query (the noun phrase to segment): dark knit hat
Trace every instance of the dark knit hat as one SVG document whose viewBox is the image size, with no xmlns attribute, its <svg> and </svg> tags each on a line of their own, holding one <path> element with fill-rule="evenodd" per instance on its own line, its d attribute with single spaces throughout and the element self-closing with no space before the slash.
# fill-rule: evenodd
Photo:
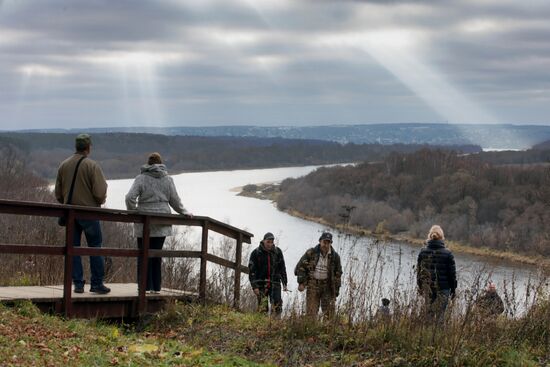
<svg viewBox="0 0 550 367">
<path fill-rule="evenodd" d="M 319 239 L 319 241 L 326 240 L 328 240 L 332 242 L 332 234 L 329 232 L 323 232 Z"/>
<path fill-rule="evenodd" d="M 273 240 L 275 239 L 274 235 L 270 232 L 268 232 L 264 235 L 263 240 Z"/>
</svg>

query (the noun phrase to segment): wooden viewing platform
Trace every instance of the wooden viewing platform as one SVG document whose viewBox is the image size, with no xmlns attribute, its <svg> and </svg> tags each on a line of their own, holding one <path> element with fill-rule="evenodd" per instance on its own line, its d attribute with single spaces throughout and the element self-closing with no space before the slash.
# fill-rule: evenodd
<svg viewBox="0 0 550 367">
<path fill-rule="evenodd" d="M 138 316 L 138 288 L 136 283 L 110 283 L 106 285 L 112 290 L 105 295 L 87 292 L 72 295 L 73 316 L 83 318 L 115 318 L 134 317 Z M 53 285 L 51 286 L 20 286 L 0 287 L 0 302 L 7 304 L 13 304 L 19 301 L 30 300 L 43 312 L 54 313 L 61 313 L 63 309 L 63 285 Z M 147 304 L 147 313 L 158 312 L 166 302 L 174 301 L 193 302 L 199 300 L 199 294 L 175 289 L 162 289 L 159 294 L 146 294 Z"/>
<path fill-rule="evenodd" d="M 45 217 L 65 217 L 67 225 L 65 229 L 65 244 L 55 246 L 43 244 L 24 245 L 0 243 L 0 254 L 17 254 L 57 256 L 64 256 L 64 281 L 62 285 L 31 287 L 0 287 L 0 302 L 13 303 L 18 300 L 30 300 L 45 311 L 63 314 L 67 317 L 133 317 L 157 311 L 169 300 L 198 300 L 206 303 L 207 271 L 207 263 L 211 262 L 235 270 L 234 283 L 233 306 L 238 308 L 240 299 L 241 273 L 248 274 L 248 268 L 242 265 L 242 243 L 251 243 L 252 234 L 214 219 L 202 216 L 188 217 L 177 215 L 107 209 L 57 204 L 0 200 L 0 215 L 8 214 Z M 139 284 L 131 283 L 127 284 L 113 283 L 107 285 L 113 290 L 104 296 L 88 292 L 89 286 L 85 286 L 85 294 L 72 294 L 72 270 L 73 256 L 136 257 L 143 271 L 140 273 Z M 143 224 L 142 249 L 126 249 L 105 247 L 97 248 L 73 246 L 74 224 L 76 219 L 106 221 Z M 172 289 L 165 289 L 159 294 L 146 294 L 145 290 L 148 261 L 149 257 L 162 257 L 195 258 L 200 259 L 200 272 L 198 294 Z M 151 224 L 194 226 L 202 227 L 201 251 L 159 250 L 149 250 Z M 208 236 L 210 230 L 236 240 L 235 262 L 208 253 Z"/>
</svg>

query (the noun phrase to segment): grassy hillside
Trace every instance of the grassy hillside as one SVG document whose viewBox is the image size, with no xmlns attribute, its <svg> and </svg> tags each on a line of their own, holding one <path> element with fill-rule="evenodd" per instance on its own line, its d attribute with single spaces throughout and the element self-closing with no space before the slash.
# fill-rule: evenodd
<svg viewBox="0 0 550 367">
<path fill-rule="evenodd" d="M 56 366 L 115 366 L 119 365 L 154 366 L 351 366 L 536 366 L 549 364 L 547 317 L 550 309 L 548 303 L 542 304 L 526 317 L 515 320 L 500 319 L 475 323 L 467 319 L 450 320 L 444 328 L 435 328 L 421 322 L 413 315 L 394 318 L 388 321 L 375 320 L 351 324 L 343 318 L 332 322 L 322 323 L 291 316 L 282 320 L 273 320 L 259 314 L 237 312 L 221 306 L 206 307 L 178 304 L 151 318 L 144 328 L 139 330 L 129 325 L 105 324 L 92 321 L 65 320 L 39 314 L 33 306 L 25 303 L 13 309 L 0 306 L 0 361 L 7 366 L 51 365 Z"/>
<path fill-rule="evenodd" d="M 93 321 L 75 320 L 68 320 L 40 314 L 31 304 L 24 303 L 13 309 L 0 306 L 0 365 L 6 366 L 148 366 L 263 366 L 230 353 L 218 353 L 204 346 L 194 345 L 167 333 L 136 332 L 122 325 L 109 325 Z"/>
</svg>

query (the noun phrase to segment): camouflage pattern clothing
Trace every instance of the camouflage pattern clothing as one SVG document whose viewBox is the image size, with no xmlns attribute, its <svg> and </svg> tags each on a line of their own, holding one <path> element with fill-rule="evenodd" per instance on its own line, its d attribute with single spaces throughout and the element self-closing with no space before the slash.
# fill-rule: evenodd
<svg viewBox="0 0 550 367">
<path fill-rule="evenodd" d="M 503 313 L 505 309 L 504 304 L 501 298 L 496 291 L 484 291 L 484 293 L 478 298 L 476 302 L 476 306 L 478 311 L 482 316 L 489 317 L 495 317 Z"/>
<path fill-rule="evenodd" d="M 327 255 L 327 278 L 322 280 L 314 279 L 314 274 L 321 255 L 320 244 L 315 247 L 308 249 L 296 266 L 295 271 L 298 283 L 306 286 L 306 312 L 308 316 L 316 316 L 320 306 L 325 317 L 330 317 L 334 314 L 335 308 L 335 301 L 339 294 L 341 283 L 342 269 L 340 257 L 336 251 L 331 247 Z"/>
</svg>

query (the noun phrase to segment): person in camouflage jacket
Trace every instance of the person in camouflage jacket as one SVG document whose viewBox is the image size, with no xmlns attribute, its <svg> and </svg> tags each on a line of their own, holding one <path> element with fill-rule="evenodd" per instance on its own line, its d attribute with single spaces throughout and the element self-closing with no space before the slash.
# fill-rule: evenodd
<svg viewBox="0 0 550 367">
<path fill-rule="evenodd" d="M 329 318 L 335 313 L 335 301 L 339 294 L 341 284 L 342 268 L 339 254 L 332 247 L 332 234 L 328 232 L 324 232 L 319 239 L 319 243 L 316 247 L 308 249 L 296 266 L 295 273 L 299 285 L 298 290 L 301 292 L 306 290 L 306 315 L 316 317 L 320 306 L 325 318 Z"/>
</svg>

